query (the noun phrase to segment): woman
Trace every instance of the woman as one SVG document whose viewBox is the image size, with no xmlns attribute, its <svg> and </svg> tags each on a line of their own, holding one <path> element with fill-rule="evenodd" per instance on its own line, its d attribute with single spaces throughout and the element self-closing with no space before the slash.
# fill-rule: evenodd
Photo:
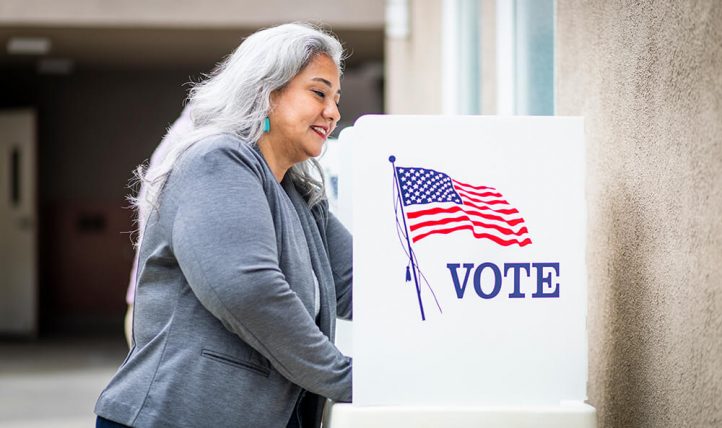
<svg viewBox="0 0 722 428">
<path fill-rule="evenodd" d="M 190 109 L 187 104 L 180 115 L 168 130 L 166 134 L 161 141 L 152 154 L 148 163 L 148 168 L 155 168 L 158 163 L 164 159 L 169 151 L 178 140 L 180 138 L 194 128 L 190 116 Z M 132 347 L 132 324 L 133 308 L 137 278 L 138 254 L 136 250 L 130 274 L 128 289 L 126 293 L 126 302 L 128 306 L 124 322 L 124 331 L 129 348 Z M 146 191 L 145 186 L 141 179 L 137 198 L 144 199 Z M 139 217 L 138 230 L 143 230 L 143 219 Z M 136 243 L 136 249 L 140 247 L 141 242 L 139 239 Z"/>
<path fill-rule="evenodd" d="M 145 174 L 146 194 L 138 203 L 141 221 L 145 226 L 140 250 L 134 316 L 134 347 L 95 405 L 99 426 L 252 427 L 319 426 L 324 396 L 339 401 L 350 401 L 352 364 L 333 344 L 335 317 L 351 317 L 351 236 L 327 209 L 322 184 L 310 173 L 326 139 L 339 121 L 340 76 L 342 49 L 337 39 L 307 25 L 287 24 L 254 33 L 204 81 L 191 90 L 190 105 L 194 129 L 175 143 L 162 162 Z"/>
</svg>

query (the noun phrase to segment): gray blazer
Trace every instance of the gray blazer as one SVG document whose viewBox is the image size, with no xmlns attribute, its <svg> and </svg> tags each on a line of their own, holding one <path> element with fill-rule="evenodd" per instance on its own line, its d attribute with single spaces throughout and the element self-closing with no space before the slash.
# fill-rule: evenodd
<svg viewBox="0 0 722 428">
<path fill-rule="evenodd" d="M 194 144 L 179 160 L 166 183 L 158 211 L 148 220 L 140 252 L 137 291 L 134 312 L 134 347 L 99 398 L 94 411 L 99 415 L 126 425 L 142 427 L 285 427 L 302 392 L 309 391 L 303 407 L 311 409 L 312 425 L 319 426 L 322 396 L 338 401 L 351 401 L 352 362 L 333 345 L 336 316 L 351 318 L 352 243 L 350 234 L 322 203 L 311 210 L 289 179 L 278 184 L 260 152 L 229 135 L 218 135 Z M 320 310 L 317 321 L 313 318 L 315 298 L 314 272 L 320 287 Z"/>
</svg>

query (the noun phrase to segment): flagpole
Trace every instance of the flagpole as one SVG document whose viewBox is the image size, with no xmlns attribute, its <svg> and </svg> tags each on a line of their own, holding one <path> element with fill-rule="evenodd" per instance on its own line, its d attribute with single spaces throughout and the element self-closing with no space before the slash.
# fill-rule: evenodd
<svg viewBox="0 0 722 428">
<path fill-rule="evenodd" d="M 398 197 L 398 201 L 401 208 L 405 234 L 409 253 L 409 257 L 412 267 L 413 275 L 415 283 L 422 321 L 425 321 L 425 315 L 422 302 L 420 288 L 417 276 L 417 272 L 414 260 L 413 253 L 409 237 L 409 232 L 407 227 L 403 201 L 401 198 L 401 190 L 395 163 L 396 157 L 392 155 L 389 158 L 393 168 Z"/>
</svg>

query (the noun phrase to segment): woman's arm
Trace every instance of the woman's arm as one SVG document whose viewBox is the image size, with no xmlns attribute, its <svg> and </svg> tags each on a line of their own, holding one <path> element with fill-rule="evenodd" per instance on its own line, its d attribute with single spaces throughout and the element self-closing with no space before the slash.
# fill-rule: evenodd
<svg viewBox="0 0 722 428">
<path fill-rule="evenodd" d="M 173 251 L 190 286 L 201 303 L 230 330 L 268 359 L 284 377 L 310 391 L 338 401 L 351 401 L 351 360 L 341 354 L 319 329 L 301 301 L 291 289 L 279 267 L 276 236 L 271 212 L 261 181 L 258 166 L 235 150 L 215 148 L 185 163 L 183 172 L 170 196 L 176 198 L 178 205 L 172 232 Z"/>
<path fill-rule="evenodd" d="M 353 253 L 352 236 L 342 223 L 331 213 L 329 214 L 326 233 L 329 248 L 328 251 L 336 289 L 337 305 L 337 316 L 344 319 L 352 320 L 352 293 L 353 271 Z"/>
</svg>

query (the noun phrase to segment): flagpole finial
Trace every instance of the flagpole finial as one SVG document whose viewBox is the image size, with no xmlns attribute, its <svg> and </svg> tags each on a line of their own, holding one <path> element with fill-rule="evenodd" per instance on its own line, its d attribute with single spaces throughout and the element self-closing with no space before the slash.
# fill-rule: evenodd
<svg viewBox="0 0 722 428">
<path fill-rule="evenodd" d="M 394 163 L 396 159 L 397 158 L 393 155 L 392 154 L 389 158 L 389 161 L 392 163 Z"/>
</svg>

